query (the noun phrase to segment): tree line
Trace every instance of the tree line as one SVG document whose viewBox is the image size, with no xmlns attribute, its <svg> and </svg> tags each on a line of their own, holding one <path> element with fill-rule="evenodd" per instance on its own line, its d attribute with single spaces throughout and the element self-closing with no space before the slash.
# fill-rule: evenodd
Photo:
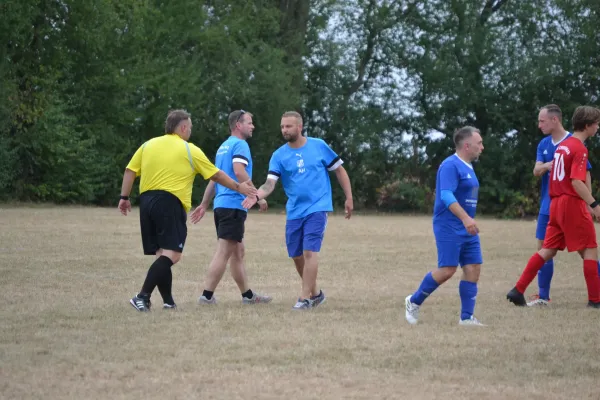
<svg viewBox="0 0 600 400">
<path fill-rule="evenodd" d="M 436 168 L 453 151 L 452 134 L 460 125 L 474 125 L 483 132 L 485 150 L 476 168 L 481 184 L 479 208 L 483 213 L 507 217 L 518 217 L 537 214 L 540 182 L 532 175 L 536 145 L 543 135 L 537 128 L 537 113 L 541 106 L 554 102 L 563 108 L 565 128 L 570 129 L 570 117 L 576 105 L 598 105 L 600 89 L 600 2 L 587 0 L 198 0 L 7 0 L 0 5 L 0 197 L 4 200 L 109 205 L 115 205 L 124 167 L 136 148 L 147 139 L 161 134 L 168 109 L 183 108 L 192 113 L 195 128 L 191 139 L 211 158 L 228 134 L 226 115 L 237 108 L 254 113 L 256 133 L 249 143 L 255 159 L 254 180 L 258 186 L 265 178 L 271 153 L 284 142 L 278 129 L 282 112 L 295 109 L 303 114 L 307 135 L 325 139 L 342 157 L 352 181 L 356 208 L 404 212 L 429 212 L 432 208 Z M 592 140 L 589 145 L 591 164 L 600 159 L 600 147 Z M 193 203 L 199 202 L 205 182 L 197 179 Z M 286 197 L 278 190 L 270 200 L 273 205 L 282 205 Z M 341 189 L 334 188 L 335 202 L 343 204 Z M 600 166 L 592 170 L 593 180 L 600 180 Z"/>
</svg>

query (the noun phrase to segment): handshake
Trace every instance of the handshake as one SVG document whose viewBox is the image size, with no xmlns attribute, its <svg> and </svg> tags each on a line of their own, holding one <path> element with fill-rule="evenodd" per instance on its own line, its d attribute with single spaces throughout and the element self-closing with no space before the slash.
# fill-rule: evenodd
<svg viewBox="0 0 600 400">
<path fill-rule="evenodd" d="M 215 178 L 214 181 L 221 184 L 246 196 L 247 196 L 242 203 L 242 206 L 247 209 L 251 208 L 254 204 L 258 203 L 261 212 L 267 211 L 268 207 L 266 200 L 258 200 L 258 191 L 254 186 L 250 179 L 240 183 L 234 181 L 220 171 Z M 195 224 L 199 222 L 204 216 L 214 195 L 214 182 L 211 182 L 207 188 L 203 199 L 200 205 L 190 213 L 190 221 Z"/>
<path fill-rule="evenodd" d="M 267 211 L 268 205 L 265 199 L 259 200 L 258 191 L 250 180 L 240 183 L 238 189 L 239 192 L 247 196 L 242 203 L 242 206 L 247 209 L 249 209 L 258 203 L 261 211 Z"/>
</svg>

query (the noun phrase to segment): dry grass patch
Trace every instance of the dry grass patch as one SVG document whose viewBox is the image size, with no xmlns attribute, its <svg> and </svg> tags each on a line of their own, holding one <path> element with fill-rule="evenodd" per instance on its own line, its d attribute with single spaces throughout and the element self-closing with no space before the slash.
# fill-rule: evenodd
<svg viewBox="0 0 600 400">
<path fill-rule="evenodd" d="M 247 225 L 247 263 L 252 289 L 275 296 L 272 305 L 244 306 L 233 280 L 227 274 L 215 293 L 220 303 L 213 307 L 195 305 L 216 240 L 210 214 L 199 225 L 191 226 L 182 263 L 174 267 L 174 296 L 180 311 L 162 311 L 157 291 L 153 296 L 155 309 L 149 315 L 137 313 L 127 302 L 139 289 L 152 258 L 142 256 L 137 209 L 126 219 L 114 209 L 58 207 L 54 208 L 7 208 L 0 210 L 2 261 L 0 265 L 0 397 L 8 399 L 385 399 L 498 399 L 522 397 L 532 399 L 599 399 L 600 341 L 597 334 L 600 318 L 598 311 L 585 308 L 586 298 L 581 262 L 574 253 L 557 256 L 550 309 L 518 309 L 504 300 L 535 247 L 535 222 L 480 220 L 485 263 L 481 278 L 476 315 L 489 327 L 459 327 L 458 275 L 437 291 L 423 306 L 419 326 L 408 326 L 403 317 L 403 298 L 415 289 L 426 272 L 435 266 L 436 258 L 430 217 L 355 216 L 350 222 L 336 216 L 330 217 L 322 256 L 319 280 L 329 299 L 322 307 L 308 312 L 291 311 L 301 284 L 284 249 L 284 215 L 251 213 Z"/>
</svg>

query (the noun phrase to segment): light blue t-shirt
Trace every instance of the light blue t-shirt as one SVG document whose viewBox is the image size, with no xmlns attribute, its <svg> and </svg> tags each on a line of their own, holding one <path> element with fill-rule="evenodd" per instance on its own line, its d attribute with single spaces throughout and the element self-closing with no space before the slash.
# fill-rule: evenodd
<svg viewBox="0 0 600 400">
<path fill-rule="evenodd" d="M 536 162 L 546 163 L 554 160 L 554 154 L 560 143 L 572 135 L 572 134 L 568 132 L 565 136 L 556 143 L 552 142 L 552 136 L 550 135 L 542 139 L 538 144 L 537 151 Z M 545 215 L 550 215 L 550 205 L 551 201 L 549 193 L 549 171 L 548 171 L 542 175 L 541 190 L 540 209 L 539 213 Z M 587 164 L 587 168 L 589 171 L 592 167 L 588 159 Z"/>
<path fill-rule="evenodd" d="M 245 165 L 245 169 L 250 178 L 252 178 L 252 160 L 250 150 L 247 142 L 234 136 L 230 136 L 219 148 L 216 155 L 215 166 L 221 170 L 234 180 L 237 181 L 233 166 L 234 163 L 240 163 Z M 225 187 L 217 183 L 216 186 L 216 193 L 213 208 L 225 208 L 238 209 L 248 211 L 240 205 L 246 197 L 238 192 Z"/>
<path fill-rule="evenodd" d="M 285 144 L 275 151 L 272 156 L 269 165 L 268 179 L 280 179 L 288 200 L 286 206 L 287 220 L 302 218 L 312 213 L 321 211 L 328 212 L 333 211 L 331 183 L 328 172 L 336 169 L 343 163 L 339 156 L 321 139 L 308 137 L 305 145 L 297 149 Z"/>
<path fill-rule="evenodd" d="M 433 225 L 435 235 L 438 240 L 442 240 L 446 239 L 450 240 L 459 236 L 466 236 L 473 237 L 466 230 L 461 220 L 452 213 L 442 200 L 441 191 L 448 190 L 452 192 L 458 203 L 466 212 L 471 218 L 475 217 L 478 199 L 479 183 L 472 165 L 464 161 L 454 154 L 443 161 L 438 170 L 436 180 L 436 194 L 434 206 Z"/>
</svg>

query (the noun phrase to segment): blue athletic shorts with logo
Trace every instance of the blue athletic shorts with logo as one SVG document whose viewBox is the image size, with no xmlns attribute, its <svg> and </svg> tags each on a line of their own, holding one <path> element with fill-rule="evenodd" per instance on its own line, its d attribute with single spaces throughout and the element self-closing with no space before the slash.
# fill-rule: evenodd
<svg viewBox="0 0 600 400">
<path fill-rule="evenodd" d="M 297 257 L 302 255 L 304 251 L 308 251 L 319 252 L 322 244 L 327 223 L 327 212 L 316 212 L 299 219 L 286 220 L 286 245 L 289 257 Z"/>
<path fill-rule="evenodd" d="M 546 235 L 546 230 L 549 220 L 550 216 L 545 214 L 539 214 L 538 217 L 537 222 L 536 235 L 536 239 L 540 240 L 544 240 Z"/>
<path fill-rule="evenodd" d="M 449 267 L 462 266 L 470 264 L 482 264 L 483 262 L 479 236 L 456 236 L 453 238 L 444 237 L 436 238 L 436 242 L 438 257 L 438 267 Z"/>
</svg>

